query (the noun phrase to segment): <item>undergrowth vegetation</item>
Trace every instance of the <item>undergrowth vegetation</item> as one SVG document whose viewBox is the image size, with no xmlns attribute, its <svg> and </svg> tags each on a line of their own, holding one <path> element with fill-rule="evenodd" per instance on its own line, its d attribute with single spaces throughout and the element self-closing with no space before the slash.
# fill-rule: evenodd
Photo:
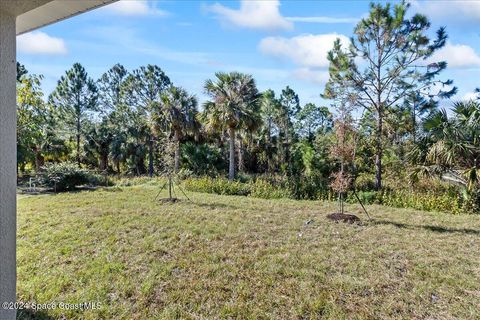
<svg viewBox="0 0 480 320">
<path fill-rule="evenodd" d="M 321 178 L 305 177 L 300 178 L 280 176 L 257 176 L 243 175 L 233 181 L 220 177 L 201 176 L 197 177 L 190 173 L 182 171 L 176 180 L 176 184 L 187 191 L 226 195 L 246 196 L 267 199 L 274 199 L 287 198 L 299 200 L 311 200 L 338 201 L 338 195 L 328 187 Z M 379 191 L 372 190 L 373 181 L 362 175 L 356 186 L 356 193 L 363 204 L 378 204 L 401 208 L 411 208 L 426 211 L 436 211 L 454 214 L 480 212 L 480 193 L 467 194 L 450 185 L 442 183 L 438 180 L 411 185 L 404 181 L 391 181 L 387 180 L 386 187 Z M 166 181 L 165 177 L 119 177 L 111 176 L 107 178 L 84 169 L 80 169 L 74 164 L 66 163 L 46 166 L 44 171 L 37 181 L 43 186 L 57 192 L 72 190 L 80 186 L 114 186 L 118 187 L 139 186 L 155 186 L 159 188 L 165 185 Z M 345 199 L 346 203 L 356 203 L 357 199 L 353 191 L 349 191 Z"/>
<path fill-rule="evenodd" d="M 102 180 L 100 176 L 92 173 L 88 170 L 80 168 L 76 164 L 69 162 L 65 162 L 61 163 L 50 163 L 44 166 L 38 178 L 38 182 L 42 185 L 52 188 L 55 191 L 63 191 L 72 190 L 79 186 L 88 185 L 93 185 L 95 186 L 100 184 Z"/>
<path fill-rule="evenodd" d="M 210 193 L 222 195 L 230 195 L 247 196 L 268 199 L 286 198 L 333 201 L 337 201 L 337 194 L 328 188 L 312 184 L 307 180 L 299 181 L 277 178 L 260 178 L 243 181 L 230 181 L 224 178 L 199 177 L 201 178 L 187 178 L 182 182 L 187 191 Z M 359 188 L 356 192 L 363 204 L 380 204 L 388 206 L 403 208 L 410 208 L 427 211 L 437 211 L 455 214 L 466 213 L 478 213 L 479 198 L 469 199 L 450 186 L 446 186 L 439 182 L 432 182 L 431 187 L 419 186 L 408 186 L 401 189 L 387 187 L 380 191 L 363 190 Z M 346 201 L 354 204 L 357 200 L 353 192 L 349 192 Z"/>
</svg>

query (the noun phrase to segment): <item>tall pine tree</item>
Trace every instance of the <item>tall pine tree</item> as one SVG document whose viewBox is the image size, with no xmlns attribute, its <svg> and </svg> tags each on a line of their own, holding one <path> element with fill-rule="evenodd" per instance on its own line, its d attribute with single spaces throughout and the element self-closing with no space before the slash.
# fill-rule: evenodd
<svg viewBox="0 0 480 320">
<path fill-rule="evenodd" d="M 49 98 L 50 103 L 56 107 L 70 132 L 75 132 L 76 144 L 76 160 L 79 167 L 81 164 L 81 139 L 85 134 L 83 125 L 88 119 L 91 113 L 98 110 L 97 102 L 98 98 L 97 88 L 95 83 L 88 75 L 83 66 L 79 63 L 75 63 L 71 69 L 67 71 L 65 75 L 60 78 L 56 88 Z"/>
<path fill-rule="evenodd" d="M 373 114 L 376 120 L 375 145 L 375 168 L 376 174 L 375 185 L 377 190 L 382 187 L 382 175 L 383 137 L 384 118 L 391 108 L 400 103 L 413 91 L 430 92 L 435 84 L 445 87 L 447 91 L 441 94 L 455 94 L 455 88 L 450 89 L 451 81 L 435 81 L 436 76 L 447 67 L 446 62 L 431 62 L 427 60 L 438 50 L 445 45 L 447 37 L 445 29 L 441 28 L 437 31 L 435 39 L 431 39 L 426 35 L 430 28 L 430 23 L 425 15 L 415 14 L 409 18 L 407 13 L 409 6 L 405 1 L 392 7 L 390 4 L 372 3 L 368 16 L 360 21 L 356 27 L 348 49 L 343 49 L 339 39 L 334 42 L 334 47 L 328 54 L 330 78 L 326 86 L 324 96 L 328 98 L 336 97 L 336 88 L 347 88 L 346 94 L 355 96 L 356 104 L 366 109 Z"/>
</svg>

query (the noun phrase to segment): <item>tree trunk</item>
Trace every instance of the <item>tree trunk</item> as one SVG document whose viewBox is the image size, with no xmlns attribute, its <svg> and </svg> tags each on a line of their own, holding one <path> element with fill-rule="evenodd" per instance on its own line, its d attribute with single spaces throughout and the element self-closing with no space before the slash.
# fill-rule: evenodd
<svg viewBox="0 0 480 320">
<path fill-rule="evenodd" d="M 153 151 L 154 146 L 153 142 L 153 138 L 150 134 L 148 138 L 149 139 L 148 143 L 149 149 L 149 167 L 148 171 L 149 177 L 153 177 L 154 170 L 153 155 L 154 152 Z"/>
<path fill-rule="evenodd" d="M 284 132 L 283 128 L 281 129 L 279 129 L 279 133 L 277 141 L 278 150 L 277 153 L 279 154 L 278 161 L 281 163 L 277 163 L 277 166 L 280 167 L 286 161 L 285 152 Z"/>
<path fill-rule="evenodd" d="M 120 174 L 120 161 L 116 160 L 114 161 L 115 163 L 117 174 Z"/>
<path fill-rule="evenodd" d="M 100 155 L 99 168 L 102 172 L 108 168 L 108 154 L 101 153 L 103 154 Z"/>
<path fill-rule="evenodd" d="M 272 151 L 271 153 L 272 145 L 272 140 L 271 133 L 272 121 L 269 117 L 268 122 L 268 132 L 267 153 L 267 172 L 270 173 L 271 173 L 272 169 Z"/>
<path fill-rule="evenodd" d="M 136 167 L 137 175 L 143 175 L 147 173 L 147 171 L 145 165 L 145 157 L 143 154 L 141 157 L 135 158 L 136 160 Z"/>
<path fill-rule="evenodd" d="M 343 190 L 339 192 L 340 209 L 340 213 L 344 214 L 344 194 Z M 342 159 L 340 172 L 342 177 L 342 181 L 343 183 L 345 178 L 344 173 L 344 163 Z M 343 146 L 345 143 L 343 140 L 342 142 Z"/>
<path fill-rule="evenodd" d="M 80 154 L 80 131 L 81 127 L 80 118 L 78 115 L 77 119 L 76 130 L 76 145 L 77 153 L 76 158 L 78 167 L 82 166 L 81 165 Z"/>
<path fill-rule="evenodd" d="M 244 172 L 244 155 L 243 144 L 243 140 L 241 136 L 239 136 L 239 142 L 238 159 L 238 171 L 240 172 Z"/>
<path fill-rule="evenodd" d="M 377 123 L 376 140 L 376 144 L 375 167 L 376 171 L 375 188 L 376 190 L 380 190 L 382 187 L 382 162 L 383 148 L 382 144 L 383 122 L 383 110 L 379 107 Z"/>
<path fill-rule="evenodd" d="M 287 175 L 290 175 L 290 159 L 289 140 L 289 119 L 287 118 L 285 134 L 285 154 L 287 166 Z"/>
<path fill-rule="evenodd" d="M 233 180 L 235 176 L 235 129 L 233 128 L 229 128 L 230 142 L 229 161 L 229 180 Z"/>
<path fill-rule="evenodd" d="M 42 154 L 40 152 L 38 148 L 36 148 L 35 151 L 35 171 L 37 172 L 41 171 L 41 169 L 44 165 L 44 158 Z"/>
<path fill-rule="evenodd" d="M 413 143 L 415 146 L 416 142 L 416 125 L 417 127 L 416 120 L 416 102 L 415 99 L 413 103 L 412 118 L 412 129 Z"/>
<path fill-rule="evenodd" d="M 174 162 L 174 172 L 177 173 L 178 173 L 179 169 L 180 157 L 180 148 L 179 135 L 178 131 L 175 131 L 174 136 L 175 149 Z"/>
</svg>

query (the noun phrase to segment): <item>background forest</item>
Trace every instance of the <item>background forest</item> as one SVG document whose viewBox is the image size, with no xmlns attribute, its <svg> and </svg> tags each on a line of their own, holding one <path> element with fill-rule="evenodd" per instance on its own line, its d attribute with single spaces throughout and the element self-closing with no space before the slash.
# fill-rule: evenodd
<svg viewBox="0 0 480 320">
<path fill-rule="evenodd" d="M 112 182 L 120 183 L 123 176 L 160 176 L 175 172 L 188 190 L 229 194 L 249 195 L 268 198 L 289 197 L 300 199 L 333 199 L 337 196 L 331 188 L 340 179 L 347 184 L 347 189 L 356 189 L 363 202 L 456 213 L 480 211 L 480 197 L 478 173 L 480 150 L 480 103 L 476 100 L 454 102 L 457 90 L 451 80 L 443 79 L 441 74 L 447 67 L 446 61 L 431 61 L 432 55 L 446 44 L 447 33 L 444 28 L 435 31 L 433 38 L 427 17 L 409 12 L 409 4 L 402 3 L 398 5 L 372 4 L 369 15 L 360 21 L 353 31 L 349 46 L 342 46 L 338 39 L 328 55 L 330 78 L 325 88 L 319 88 L 319 93 L 330 105 L 302 104 L 293 88 L 288 86 L 280 92 L 269 90 L 260 93 L 252 76 L 237 72 L 219 72 L 204 82 L 204 91 L 210 98 L 200 106 L 196 97 L 180 87 L 157 65 L 146 65 L 130 71 L 118 63 L 97 79 L 92 79 L 78 62 L 61 77 L 55 90 L 47 95 L 41 89 L 42 76 L 30 74 L 24 65 L 17 63 L 18 129 L 18 167 L 20 182 L 32 181 L 56 188 L 64 183 L 61 178 L 69 174 L 78 178 L 71 185 L 104 183 L 97 175 L 110 175 Z M 68 190 L 69 182 L 62 186 Z"/>
</svg>

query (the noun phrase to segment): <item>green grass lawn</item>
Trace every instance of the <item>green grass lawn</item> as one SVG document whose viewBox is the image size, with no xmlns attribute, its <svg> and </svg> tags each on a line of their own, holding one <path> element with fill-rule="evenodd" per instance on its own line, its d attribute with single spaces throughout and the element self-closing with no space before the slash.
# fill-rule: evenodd
<svg viewBox="0 0 480 320">
<path fill-rule="evenodd" d="M 249 319 L 480 319 L 480 216 L 458 216 L 376 206 L 367 207 L 375 220 L 354 226 L 326 221 L 326 215 L 335 211 L 335 204 L 309 201 L 272 200 L 193 193 L 189 194 L 193 202 L 184 201 L 173 204 L 161 204 L 153 200 L 158 189 L 153 186 L 136 186 L 54 195 L 18 196 L 18 301 L 79 303 L 93 301 L 102 303 L 99 310 L 60 310 L 19 312 L 19 318 L 72 319 L 208 319 L 228 318 Z M 359 206 L 348 206 L 349 211 L 363 217 Z"/>
</svg>

